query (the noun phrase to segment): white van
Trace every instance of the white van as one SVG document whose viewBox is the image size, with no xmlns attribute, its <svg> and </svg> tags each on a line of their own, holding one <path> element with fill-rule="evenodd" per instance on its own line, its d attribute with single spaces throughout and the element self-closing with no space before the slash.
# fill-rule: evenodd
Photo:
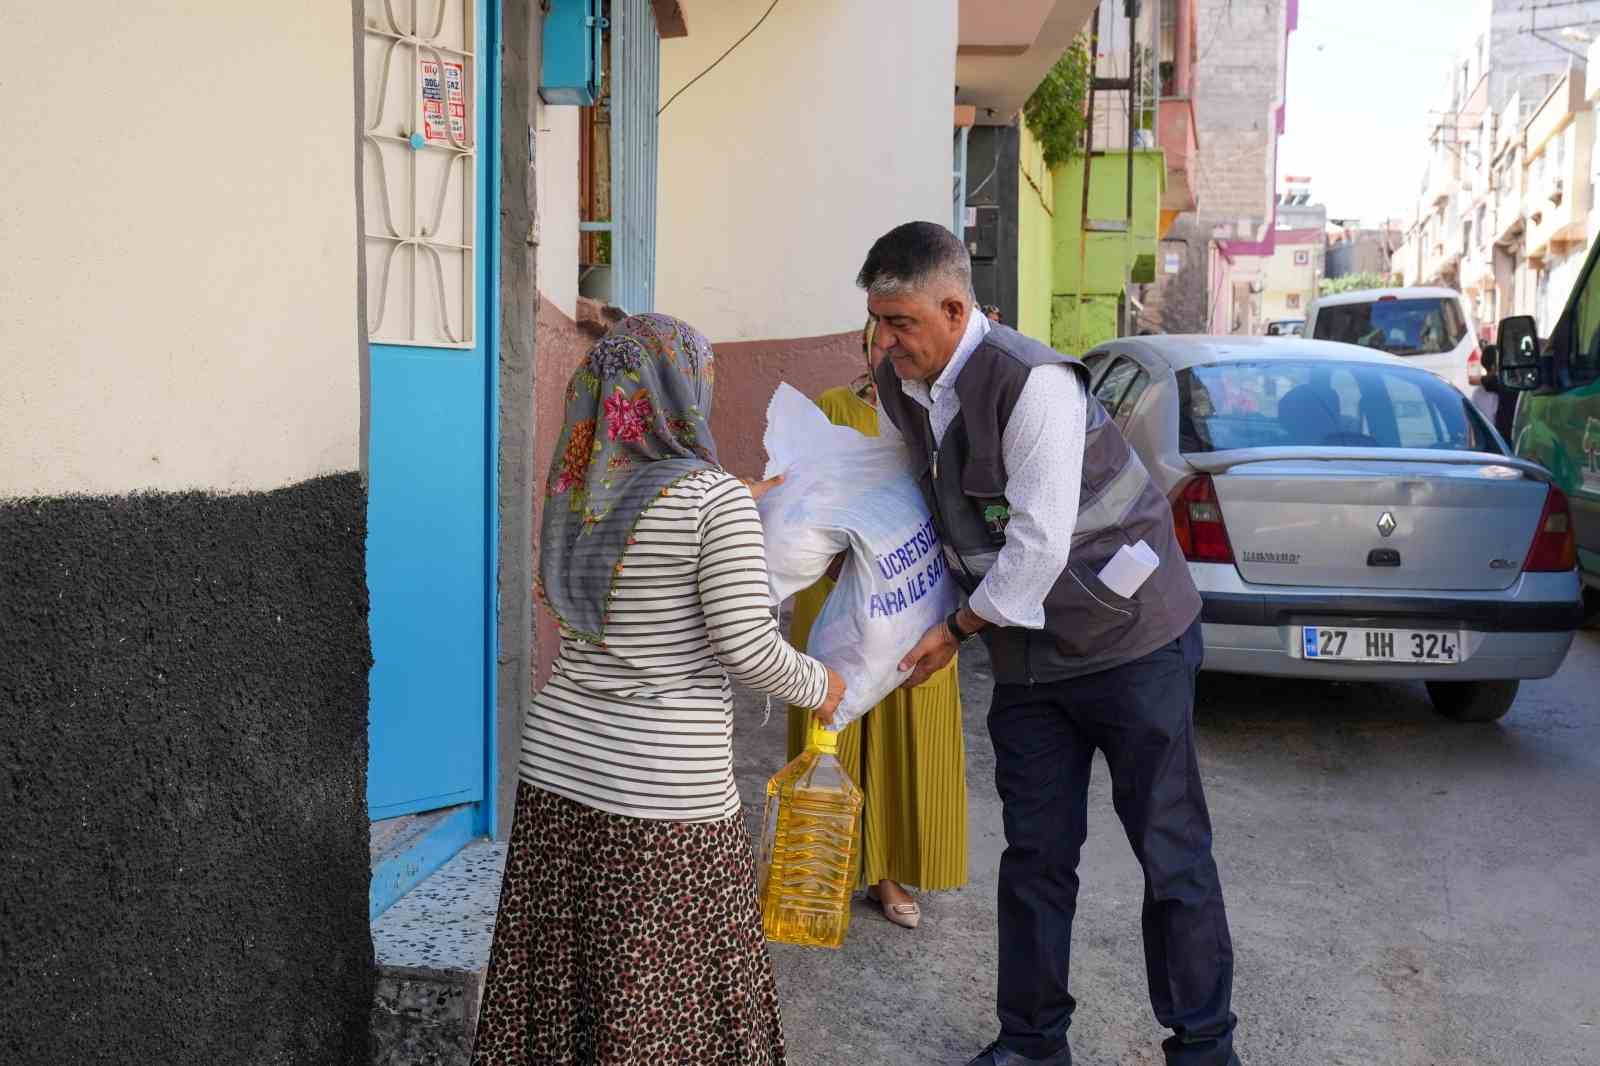
<svg viewBox="0 0 1600 1066">
<path fill-rule="evenodd" d="M 1305 334 L 1311 338 L 1338 341 L 1378 349 L 1407 359 L 1447 380 L 1466 395 L 1481 376 L 1481 352 L 1475 327 L 1462 294 L 1447 288 L 1414 287 L 1362 290 L 1317 298 L 1308 312 Z"/>
</svg>

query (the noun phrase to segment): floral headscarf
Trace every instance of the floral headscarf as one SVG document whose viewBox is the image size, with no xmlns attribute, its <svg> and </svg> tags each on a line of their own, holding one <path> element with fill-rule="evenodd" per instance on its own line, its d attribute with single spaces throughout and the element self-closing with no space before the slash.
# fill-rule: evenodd
<svg viewBox="0 0 1600 1066">
<path fill-rule="evenodd" d="M 675 482 L 700 471 L 720 469 L 709 425 L 714 375 L 713 354 L 707 340 L 689 324 L 662 314 L 641 314 L 622 320 L 595 344 L 571 378 L 566 395 L 565 421 L 547 482 L 541 537 L 540 589 L 546 603 L 571 633 L 594 644 L 602 641 L 613 583 L 639 516 Z"/>
</svg>

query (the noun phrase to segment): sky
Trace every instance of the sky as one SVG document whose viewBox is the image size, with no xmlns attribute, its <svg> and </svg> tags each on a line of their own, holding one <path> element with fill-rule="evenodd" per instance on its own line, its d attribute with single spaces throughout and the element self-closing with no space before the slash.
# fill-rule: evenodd
<svg viewBox="0 0 1600 1066">
<path fill-rule="evenodd" d="M 1450 65 L 1472 42 L 1483 18 L 1478 0 L 1301 0 L 1298 29 L 1289 38 L 1285 126 L 1279 145 L 1279 180 L 1288 175 L 1311 177 L 1312 202 L 1326 204 L 1331 218 L 1357 218 L 1372 226 L 1387 217 L 1405 217 L 1414 205 L 1426 159 L 1427 113 L 1446 101 Z M 1201 41 L 1209 35 L 1202 25 Z"/>
</svg>

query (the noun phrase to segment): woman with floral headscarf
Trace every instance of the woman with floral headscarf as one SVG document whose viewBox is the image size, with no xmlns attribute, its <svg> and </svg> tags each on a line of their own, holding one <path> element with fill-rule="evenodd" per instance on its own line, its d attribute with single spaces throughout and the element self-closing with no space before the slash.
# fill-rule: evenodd
<svg viewBox="0 0 1600 1066">
<path fill-rule="evenodd" d="M 731 679 L 831 718 L 845 689 L 838 675 L 783 642 L 771 613 L 763 538 L 751 487 L 720 469 L 708 423 L 715 363 L 705 338 L 682 321 L 654 314 L 628 317 L 597 343 L 570 381 L 563 429 L 548 480 L 541 540 L 540 595 L 561 622 L 562 646 L 551 680 L 533 699 L 523 729 L 516 809 L 473 1062 L 485 1066 L 704 1066 L 779 1066 L 785 1061 L 776 992 L 756 899 L 753 855 L 732 773 Z"/>
</svg>

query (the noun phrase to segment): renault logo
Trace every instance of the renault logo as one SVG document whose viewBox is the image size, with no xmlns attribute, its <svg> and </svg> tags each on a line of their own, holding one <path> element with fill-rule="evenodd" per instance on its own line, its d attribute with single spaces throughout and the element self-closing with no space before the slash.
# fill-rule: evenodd
<svg viewBox="0 0 1600 1066">
<path fill-rule="evenodd" d="M 1387 538 L 1393 534 L 1397 528 L 1397 522 L 1392 513 L 1386 511 L 1381 516 L 1377 523 L 1378 530 L 1382 536 Z"/>
</svg>

